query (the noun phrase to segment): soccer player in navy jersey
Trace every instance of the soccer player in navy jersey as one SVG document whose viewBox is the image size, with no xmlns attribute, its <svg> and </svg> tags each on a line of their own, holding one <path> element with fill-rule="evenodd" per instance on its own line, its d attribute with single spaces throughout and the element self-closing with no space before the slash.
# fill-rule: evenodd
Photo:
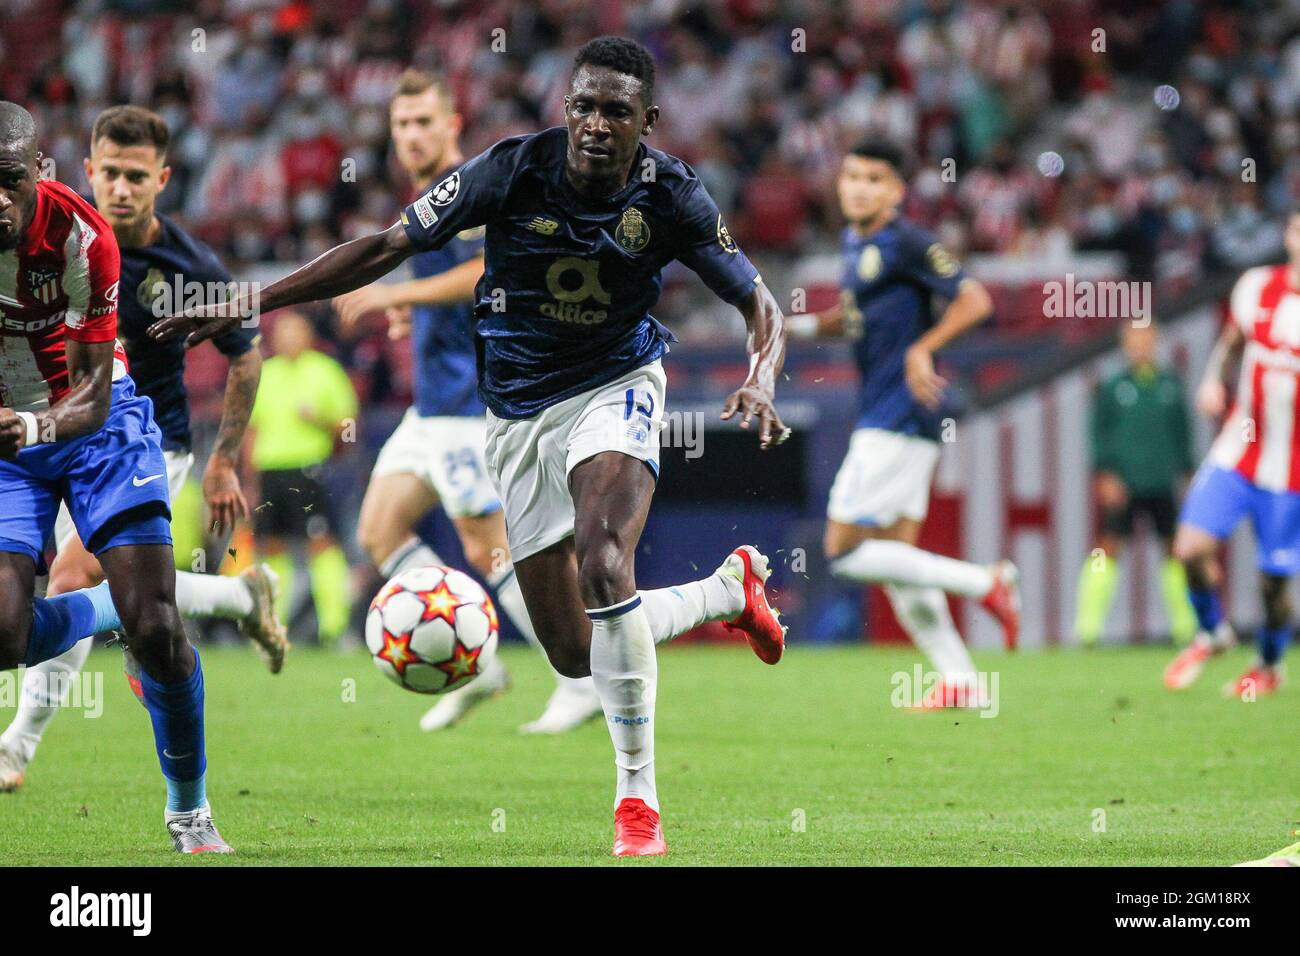
<svg viewBox="0 0 1300 956">
<path fill-rule="evenodd" d="M 847 454 L 830 492 L 824 549 L 834 575 L 854 582 L 883 584 L 899 621 L 944 677 L 926 706 L 983 705 L 972 693 L 976 669 L 951 619 L 944 591 L 978 600 L 1002 622 L 1008 647 L 1015 647 L 1019 624 L 1017 573 L 1010 561 L 987 567 L 927 552 L 915 546 L 927 511 L 941 433 L 940 402 L 946 381 L 934 371 L 933 353 L 991 315 L 992 301 L 984 287 L 966 274 L 932 234 L 902 217 L 897 210 L 905 195 L 901 152 L 888 142 L 864 141 L 844 156 L 836 188 L 847 225 L 842 240 L 841 302 L 827 312 L 790 317 L 791 336 L 848 335 L 854 339 L 854 354 L 861 376 L 859 415 Z M 936 295 L 949 302 L 936 321 L 931 304 Z"/>
<path fill-rule="evenodd" d="M 739 308 L 748 326 L 749 375 L 725 403 L 721 418 L 756 424 L 761 447 L 770 448 L 789 435 L 774 406 L 774 387 L 784 359 L 783 315 L 771 293 L 730 235 L 713 201 L 689 166 L 642 143 L 660 116 L 654 101 L 654 62 L 644 47 L 624 38 L 602 37 L 585 44 L 575 60 L 565 104 L 566 127 L 506 139 L 451 172 L 405 210 L 399 222 L 386 231 L 342 244 L 261 292 L 265 309 L 340 295 L 377 279 L 419 251 L 440 248 L 465 230 L 485 225 L 485 274 L 477 286 L 475 336 L 480 396 L 488 408 L 487 465 L 503 502 L 510 549 L 532 623 L 555 668 L 568 677 L 593 676 L 616 752 L 615 855 L 655 855 L 665 853 L 654 774 L 655 645 L 711 619 L 743 631 L 760 659 L 775 664 L 784 650 L 784 631 L 766 599 L 767 559 L 750 545 L 735 549 L 712 576 L 676 587 L 637 592 L 633 559 L 655 486 L 666 382 L 660 360 L 673 336 L 648 313 L 659 295 L 662 267 L 675 258 L 697 272 L 715 294 Z M 158 322 L 152 333 L 164 337 L 186 331 L 193 344 L 229 328 L 232 318 L 198 310 Z"/>
<path fill-rule="evenodd" d="M 460 233 L 439 249 L 420 252 L 410 259 L 414 280 L 368 286 L 335 299 L 344 328 L 353 327 L 368 312 L 383 311 L 390 319 L 389 336 L 411 335 L 414 357 L 414 403 L 378 455 L 361 509 L 357 535 L 371 559 L 387 580 L 407 569 L 445 563 L 414 533 L 417 524 L 428 510 L 440 504 L 457 530 L 468 562 L 492 584 L 498 604 L 530 642 L 539 647 L 510 558 L 504 516 L 485 462 L 486 422 L 477 389 L 473 323 L 474 290 L 483 271 L 483 226 Z M 462 120 L 446 85 L 431 74 L 412 69 L 401 75 L 389 109 L 395 155 L 420 195 L 465 161 L 458 142 Z M 522 732 L 560 733 L 578 726 L 603 712 L 591 678 L 569 678 L 555 671 L 556 687 L 542 716 L 520 728 Z M 497 656 L 477 679 L 441 697 L 422 718 L 420 728 L 430 732 L 453 725 L 474 706 L 510 688 L 509 672 Z"/>
<path fill-rule="evenodd" d="M 94 208 L 63 183 L 39 180 L 36 129 L 31 115 L 16 104 L 0 101 L 0 669 L 35 665 L 56 657 L 93 633 L 125 626 L 126 643 L 137 665 L 138 693 L 151 718 L 157 754 L 168 787 L 164 821 L 175 848 L 184 853 L 232 852 L 214 827 L 205 789 L 204 683 L 200 657 L 186 638 L 175 602 L 175 578 L 165 460 L 150 400 L 136 394 L 122 346 L 116 341 L 120 256 L 112 230 Z M 44 548 L 61 503 L 67 504 L 77 532 L 105 570 L 106 583 L 49 598 L 33 597 L 36 573 L 44 571 Z"/>
<path fill-rule="evenodd" d="M 148 337 L 145 329 L 159 317 L 154 310 L 174 298 L 217 301 L 225 297 L 232 278 L 211 250 L 154 209 L 171 173 L 166 161 L 170 135 L 164 120 L 139 106 L 115 106 L 100 113 L 92 127 L 91 154 L 84 164 L 98 211 L 112 229 L 121 256 L 117 333 L 125 348 L 131 375 L 139 394 L 152 402 L 154 420 L 161 431 L 168 495 L 174 500 L 193 466 L 188 399 L 184 382 L 185 350 L 179 342 L 159 343 Z M 203 491 L 215 531 L 227 531 L 248 512 L 235 468 L 262 370 L 256 328 L 238 326 L 213 340 L 229 363 L 221 423 L 203 475 Z M 183 617 L 217 616 L 237 621 L 242 631 L 255 642 L 273 673 L 280 670 L 288 640 L 275 612 L 276 577 L 263 565 L 254 565 L 238 578 L 177 571 L 175 600 Z M 13 721 L 0 737 L 0 792 L 17 790 L 61 701 L 57 691 L 82 670 L 94 643 L 81 640 L 62 655 L 31 668 Z M 56 557 L 51 565 L 47 595 L 52 596 L 95 585 L 104 579 L 104 569 L 79 538 L 67 504 L 61 506 L 55 524 Z"/>
</svg>

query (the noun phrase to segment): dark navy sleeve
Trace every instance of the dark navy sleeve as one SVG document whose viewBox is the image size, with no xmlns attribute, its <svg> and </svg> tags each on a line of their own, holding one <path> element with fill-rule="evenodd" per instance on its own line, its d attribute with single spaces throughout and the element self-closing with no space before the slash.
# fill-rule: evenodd
<svg viewBox="0 0 1300 956">
<path fill-rule="evenodd" d="M 507 193 L 519 160 L 521 139 L 515 138 L 502 141 L 468 161 L 445 177 L 403 210 L 400 221 L 412 244 L 420 251 L 440 249 L 460 233 L 485 225 L 500 207 Z"/>
<path fill-rule="evenodd" d="M 693 177 L 686 181 L 678 197 L 677 220 L 679 224 L 676 258 L 697 273 L 709 288 L 724 301 L 733 303 L 747 295 L 759 280 L 759 274 L 728 232 L 717 207 L 701 182 Z"/>
<path fill-rule="evenodd" d="M 951 299 L 955 297 L 959 287 L 966 274 L 954 256 L 946 250 L 933 234 L 918 228 L 908 228 L 900 241 L 901 269 L 904 275 L 944 298 Z"/>
</svg>

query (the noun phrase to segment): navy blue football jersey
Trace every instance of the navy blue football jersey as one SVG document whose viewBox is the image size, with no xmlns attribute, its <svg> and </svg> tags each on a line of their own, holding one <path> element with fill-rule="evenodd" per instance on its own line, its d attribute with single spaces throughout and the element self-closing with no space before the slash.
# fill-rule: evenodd
<svg viewBox="0 0 1300 956">
<path fill-rule="evenodd" d="M 155 420 L 162 432 L 164 450 L 189 450 L 191 443 L 189 408 L 184 380 L 186 350 L 183 336 L 161 343 L 147 336 L 147 328 L 160 318 L 187 307 L 226 300 L 230 275 L 212 250 L 163 216 L 158 216 L 162 229 L 157 241 L 150 246 L 121 249 L 118 336 L 127 351 L 131 375 L 140 394 L 152 399 Z M 257 338 L 257 328 L 242 328 L 242 323 L 212 340 L 218 349 L 230 359 L 248 352 Z"/>
<path fill-rule="evenodd" d="M 484 407 L 477 394 L 476 358 L 473 334 L 473 306 L 468 302 L 443 306 L 418 305 L 411 308 L 412 325 L 411 336 L 414 353 L 414 405 L 420 416 L 482 416 Z M 410 260 L 415 278 L 425 278 L 440 274 L 466 261 L 481 255 L 483 250 L 483 227 L 478 227 L 461 233 L 439 249 L 419 253 Z"/>
<path fill-rule="evenodd" d="M 731 238 L 712 199 L 688 165 L 663 152 L 641 145 L 628 183 L 614 195 L 594 200 L 580 196 L 567 181 L 564 165 L 568 131 L 560 127 L 501 141 L 448 175 L 403 211 L 401 222 L 417 250 L 437 249 L 466 229 L 485 224 L 485 273 L 477 288 L 474 315 L 480 398 L 497 417 L 525 419 L 556 403 L 606 383 L 663 355 L 673 336 L 648 313 L 662 290 L 661 270 L 674 259 L 694 270 L 721 299 L 735 303 L 751 292 L 760 279 L 756 270 Z"/>
<path fill-rule="evenodd" d="M 906 351 L 935 323 L 931 297 L 937 295 L 951 300 L 966 274 L 930 232 L 898 216 L 880 230 L 864 238 L 848 227 L 843 234 L 842 302 L 848 321 L 861 326 L 861 334 L 854 344 L 855 357 L 861 376 L 858 428 L 875 428 L 937 440 L 940 434 L 941 416 L 918 403 L 906 385 L 904 359 Z"/>
</svg>

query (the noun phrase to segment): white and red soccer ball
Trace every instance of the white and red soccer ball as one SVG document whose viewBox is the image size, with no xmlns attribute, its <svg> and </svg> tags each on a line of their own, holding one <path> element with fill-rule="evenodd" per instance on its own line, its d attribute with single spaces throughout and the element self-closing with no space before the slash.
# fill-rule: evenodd
<svg viewBox="0 0 1300 956">
<path fill-rule="evenodd" d="M 499 626 L 497 612 L 488 594 L 477 582 L 461 571 L 440 566 L 410 569 L 392 578 L 378 593 L 369 606 L 364 637 L 375 664 L 385 675 L 405 688 L 419 693 L 436 694 L 458 689 L 476 678 L 487 666 L 496 652 Z"/>
</svg>

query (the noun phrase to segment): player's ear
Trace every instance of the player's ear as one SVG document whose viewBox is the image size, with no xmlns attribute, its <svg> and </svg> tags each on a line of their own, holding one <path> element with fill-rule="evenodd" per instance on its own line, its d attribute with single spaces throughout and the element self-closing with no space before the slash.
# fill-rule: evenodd
<svg viewBox="0 0 1300 956">
<path fill-rule="evenodd" d="M 83 159 L 83 167 L 84 173 L 88 182 L 93 182 L 93 171 L 94 167 L 91 158 L 88 157 Z"/>
<path fill-rule="evenodd" d="M 652 105 L 646 109 L 642 130 L 642 135 L 649 135 L 658 119 L 661 111 L 657 105 Z"/>
<path fill-rule="evenodd" d="M 170 180 L 172 171 L 170 165 L 165 165 L 160 169 L 159 180 L 159 185 L 158 192 L 161 193 L 165 188 Z"/>
</svg>

